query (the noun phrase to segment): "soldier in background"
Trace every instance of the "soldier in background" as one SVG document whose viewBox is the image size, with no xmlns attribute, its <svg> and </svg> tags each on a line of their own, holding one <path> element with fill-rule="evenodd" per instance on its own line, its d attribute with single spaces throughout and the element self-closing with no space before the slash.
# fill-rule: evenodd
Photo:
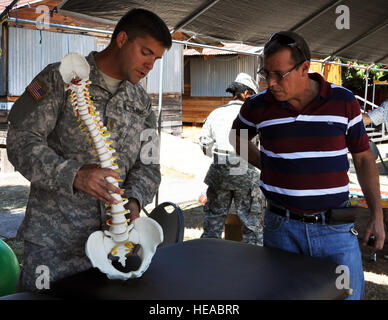
<svg viewBox="0 0 388 320">
<path fill-rule="evenodd" d="M 81 132 L 70 101 L 69 92 L 65 90 L 64 83 L 59 72 L 59 63 L 49 65 L 37 75 L 20 98 L 15 102 L 9 115 L 9 128 L 7 140 L 8 157 L 17 170 L 32 183 L 25 218 L 18 233 L 24 238 L 24 261 L 19 290 L 36 291 L 37 267 L 42 265 L 48 267 L 50 282 L 92 268 L 91 264 L 85 253 L 85 243 L 92 232 L 106 228 L 105 204 L 111 204 L 116 202 L 109 192 L 118 193 L 129 200 L 125 207 L 130 211 L 130 219 L 137 218 L 142 207 L 151 202 L 159 186 L 161 177 L 159 162 L 146 165 L 141 162 L 140 154 L 143 144 L 140 134 L 146 130 L 153 131 L 157 137 L 156 118 L 152 110 L 150 97 L 138 83 L 152 69 L 154 64 L 172 44 L 170 32 L 164 22 L 152 12 L 140 9 L 133 9 L 123 16 L 116 26 L 109 46 L 101 52 L 91 52 L 87 58 L 90 68 L 90 90 L 91 99 L 110 135 L 120 173 L 98 167 L 97 161 L 87 140 L 85 132 Z M 122 180 L 121 190 L 106 181 L 107 175 Z"/>
<path fill-rule="evenodd" d="M 200 144 L 205 155 L 213 157 L 213 161 L 205 178 L 205 182 L 208 186 L 207 193 L 207 201 L 204 207 L 204 218 L 202 238 L 221 238 L 224 225 L 233 200 L 236 212 L 242 223 L 242 242 L 262 245 L 262 227 L 260 223 L 260 215 L 264 210 L 265 200 L 259 188 L 259 181 L 260 171 L 246 162 L 236 154 L 229 142 L 229 134 L 233 121 L 238 114 L 245 99 L 251 95 L 258 93 L 259 89 L 256 83 L 248 74 L 240 73 L 225 91 L 233 94 L 233 99 L 226 105 L 220 107 L 211 112 L 204 124 L 199 139 Z M 237 174 L 232 169 L 246 168 Z"/>
</svg>

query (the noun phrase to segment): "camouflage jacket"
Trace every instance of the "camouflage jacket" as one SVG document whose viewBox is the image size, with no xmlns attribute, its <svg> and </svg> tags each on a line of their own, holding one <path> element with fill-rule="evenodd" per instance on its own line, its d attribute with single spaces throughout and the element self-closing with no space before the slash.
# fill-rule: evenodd
<svg viewBox="0 0 388 320">
<path fill-rule="evenodd" d="M 98 162 L 86 138 L 87 132 L 81 132 L 69 98 L 69 91 L 65 91 L 64 83 L 59 72 L 59 62 L 47 66 L 32 82 L 37 80 L 43 91 L 42 97 L 34 97 L 27 89 L 14 104 L 8 118 L 10 124 L 7 139 L 8 157 L 17 170 L 31 182 L 30 194 L 25 217 L 21 229 L 26 240 L 48 246 L 63 246 L 84 244 L 91 232 L 104 228 L 106 223 L 105 206 L 88 194 L 74 189 L 73 184 L 76 173 L 85 164 Z M 109 92 L 101 74 L 97 69 L 94 57 L 95 52 L 91 52 L 87 58 L 91 68 L 90 73 L 91 84 L 89 89 L 92 100 L 111 136 L 112 146 L 116 151 L 117 161 L 123 182 L 120 187 L 126 189 L 123 197 L 137 199 L 142 207 L 151 202 L 160 182 L 159 148 L 155 115 L 152 110 L 150 98 L 140 85 L 134 85 L 127 81 L 123 81 L 114 95 Z M 144 150 L 152 151 L 154 159 L 151 163 L 142 160 L 141 153 L 144 157 Z"/>
<path fill-rule="evenodd" d="M 234 120 L 237 116 L 243 103 L 242 101 L 237 100 L 233 100 L 226 105 L 219 107 L 211 112 L 205 122 L 201 131 L 199 139 L 199 143 L 203 150 L 205 150 L 207 155 L 213 155 L 214 162 L 210 167 L 204 181 L 207 185 L 217 188 L 227 190 L 231 190 L 252 189 L 259 186 L 260 178 L 260 171 L 256 168 L 249 164 L 235 153 L 233 146 L 229 142 L 229 134 Z"/>
</svg>

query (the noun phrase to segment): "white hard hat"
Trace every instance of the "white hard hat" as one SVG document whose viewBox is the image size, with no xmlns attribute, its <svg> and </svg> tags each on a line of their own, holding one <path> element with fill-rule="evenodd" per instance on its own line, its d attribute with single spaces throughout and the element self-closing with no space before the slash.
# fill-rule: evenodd
<svg viewBox="0 0 388 320">
<path fill-rule="evenodd" d="M 260 92 L 259 91 L 259 88 L 257 84 L 252 78 L 251 76 L 245 73 L 239 73 L 234 81 L 245 85 L 251 89 L 256 93 Z"/>
</svg>

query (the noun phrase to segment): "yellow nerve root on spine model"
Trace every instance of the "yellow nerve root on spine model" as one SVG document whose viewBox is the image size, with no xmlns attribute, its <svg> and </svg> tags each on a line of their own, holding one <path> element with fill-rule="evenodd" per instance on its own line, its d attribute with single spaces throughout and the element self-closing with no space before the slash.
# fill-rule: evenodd
<svg viewBox="0 0 388 320">
<path fill-rule="evenodd" d="M 132 278 L 139 277 L 147 270 L 158 245 L 163 241 L 163 231 L 159 224 L 153 219 L 146 217 L 140 217 L 132 221 L 127 220 L 125 215 L 128 211 L 123 206 L 129 201 L 118 194 L 112 194 L 119 204 L 112 204 L 107 210 L 107 214 L 111 216 L 107 221 L 110 231 L 95 231 L 89 237 L 86 244 L 86 253 L 92 264 L 111 279 L 119 279 L 126 280 Z M 76 53 L 70 53 L 62 59 L 59 70 L 65 83 L 66 90 L 70 90 L 70 97 L 74 112 L 80 127 L 80 132 L 88 131 L 87 138 L 89 145 L 94 149 L 101 168 L 108 168 L 119 172 L 119 168 L 115 161 L 115 151 L 109 138 L 110 136 L 90 98 L 88 86 L 92 83 L 89 79 L 90 66 L 84 57 Z M 136 271 L 124 272 L 120 271 L 113 266 L 110 257 L 119 261 L 124 267 L 127 257 L 133 253 L 135 245 L 139 245 L 138 254 L 141 260 L 140 266 Z M 107 181 L 119 188 L 119 181 L 112 177 L 106 177 Z"/>
</svg>

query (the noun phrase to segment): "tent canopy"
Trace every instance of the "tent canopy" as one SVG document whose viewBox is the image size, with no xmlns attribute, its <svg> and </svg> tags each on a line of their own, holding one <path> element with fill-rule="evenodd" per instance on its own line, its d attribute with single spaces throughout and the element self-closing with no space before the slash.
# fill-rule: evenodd
<svg viewBox="0 0 388 320">
<path fill-rule="evenodd" d="M 174 32 L 178 30 L 230 42 L 240 42 L 255 46 L 263 46 L 273 32 L 284 30 L 291 30 L 301 34 L 306 40 L 310 47 L 313 56 L 318 58 L 337 57 L 368 63 L 388 64 L 388 0 L 382 0 L 270 0 L 210 0 L 155 0 L 139 1 L 117 0 L 66 0 L 60 4 L 59 9 L 69 15 L 84 16 L 98 20 L 106 20 L 116 23 L 120 17 L 132 8 L 144 8 L 152 11 L 159 15 Z M 340 24 L 346 28 L 337 28 Z"/>
</svg>

